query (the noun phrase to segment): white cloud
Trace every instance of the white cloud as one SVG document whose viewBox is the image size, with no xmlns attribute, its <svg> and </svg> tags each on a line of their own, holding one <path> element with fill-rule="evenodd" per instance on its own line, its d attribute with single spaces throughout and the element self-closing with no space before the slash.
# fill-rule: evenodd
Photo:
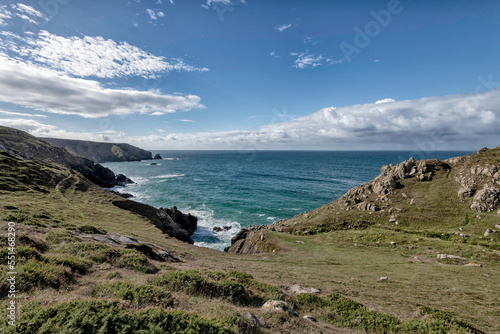
<svg viewBox="0 0 500 334">
<path fill-rule="evenodd" d="M 179 110 L 189 110 L 195 108 L 203 108 L 199 97 L 194 95 L 180 96 L 166 95 L 153 91 L 140 91 L 128 89 L 107 89 L 102 87 L 99 82 L 95 81 L 69 77 L 52 70 L 40 67 L 32 64 L 10 59 L 4 55 L 0 55 L 0 77 L 6 79 L 0 80 L 0 101 L 7 102 L 48 112 L 61 114 L 76 115 L 92 118 L 101 117 L 109 115 L 123 115 L 137 112 L 139 113 L 155 115 L 175 112 Z"/>
<path fill-rule="evenodd" d="M 46 115 L 38 114 L 33 114 L 17 112 L 6 111 L 0 110 L 0 114 L 8 115 L 13 116 L 18 116 L 35 117 L 39 117 L 43 118 L 47 117 Z"/>
<path fill-rule="evenodd" d="M 202 5 L 203 8 L 208 9 L 212 7 L 212 8 L 218 6 L 230 6 L 247 5 L 246 0 L 208 0 L 205 2 L 207 3 Z"/>
<path fill-rule="evenodd" d="M 290 54 L 293 56 L 297 55 L 297 58 L 293 67 L 301 69 L 309 67 L 315 68 L 313 67 L 321 66 L 323 63 L 324 58 L 321 54 L 317 56 L 314 55 L 309 53 L 309 51 L 308 51 L 298 54 L 294 53 Z"/>
<path fill-rule="evenodd" d="M 147 9 L 146 9 L 148 14 L 152 20 L 157 20 L 157 16 L 155 12 L 153 11 L 155 10 Z"/>
<path fill-rule="evenodd" d="M 277 26 L 274 27 L 274 29 L 280 32 L 282 32 L 292 27 L 293 26 L 291 22 L 290 24 L 284 24 Z"/>
<path fill-rule="evenodd" d="M 386 98 L 384 99 L 378 100 L 374 103 L 377 104 L 381 104 L 395 102 L 395 100 L 390 98 Z"/>
<path fill-rule="evenodd" d="M 377 63 L 381 62 L 381 60 L 379 59 L 375 59 L 374 62 Z"/>
<path fill-rule="evenodd" d="M 324 65 L 330 65 L 343 63 L 346 60 L 342 59 L 337 59 L 330 57 L 326 57 L 321 54 L 319 55 L 314 55 L 307 50 L 304 52 L 299 53 L 295 52 L 290 53 L 290 55 L 296 57 L 293 67 L 297 68 L 302 69 L 310 67 L 313 68 Z"/>
<path fill-rule="evenodd" d="M 195 123 L 196 123 L 195 121 L 187 119 L 176 119 L 176 121 L 184 122 Z"/>
<path fill-rule="evenodd" d="M 25 131 L 32 133 L 33 132 L 47 132 L 52 131 L 57 129 L 57 127 L 53 125 L 44 124 L 32 119 L 27 119 L 16 118 L 12 119 L 0 119 L 0 123 L 4 126 L 16 128 Z"/>
<path fill-rule="evenodd" d="M 5 21 L 7 20 L 10 20 L 12 17 L 12 12 L 7 9 L 7 6 L 3 5 L 5 6 L 0 6 L 0 26 L 6 26 L 9 24 Z"/>
<path fill-rule="evenodd" d="M 27 56 L 32 60 L 68 74 L 83 77 L 93 76 L 100 78 L 108 78 L 134 76 L 141 76 L 147 78 L 154 78 L 160 73 L 172 71 L 208 71 L 208 68 L 199 68 L 186 64 L 182 59 L 178 58 L 168 61 L 163 57 L 153 55 L 125 42 L 118 43 L 110 39 L 86 36 L 82 38 L 74 36 L 68 38 L 52 34 L 46 31 L 39 31 L 37 38 L 17 36 L 15 44 L 12 38 L 8 41 L 0 41 L 0 49 L 16 52 L 22 56 Z"/>
<path fill-rule="evenodd" d="M 180 149 L 266 149 L 307 147 L 336 149 L 355 148 L 359 149 L 402 148 L 418 148 L 429 141 L 442 147 L 455 148 L 458 142 L 468 145 L 484 145 L 487 140 L 498 146 L 498 130 L 500 126 L 500 88 L 484 93 L 474 93 L 398 101 L 381 104 L 374 103 L 336 108 L 328 107 L 306 116 L 292 119 L 285 122 L 270 124 L 251 131 L 204 132 L 200 133 L 175 133 L 164 136 L 146 136 L 126 137 L 129 141 L 143 147 L 160 149 L 172 145 Z"/>
<path fill-rule="evenodd" d="M 31 6 L 20 3 L 18 4 L 12 4 L 11 6 L 12 8 L 25 13 L 30 16 L 43 18 L 45 16 L 39 11 L 38 11 L 32 7 Z"/>
<path fill-rule="evenodd" d="M 104 142 L 106 141 L 110 142 L 110 138 L 105 131 L 101 133 L 78 132 L 74 132 L 58 129 L 56 126 L 42 123 L 32 119 L 19 118 L 17 119 L 0 119 L 0 124 L 8 127 L 12 127 L 29 133 L 34 136 L 39 137 L 66 138 L 85 140 Z M 117 134 L 114 138 L 119 138 L 121 134 Z"/>
<path fill-rule="evenodd" d="M 103 136 L 112 141 L 125 141 L 131 144 L 150 149 L 164 149 L 169 146 L 178 149 L 234 149 L 249 150 L 314 148 L 331 149 L 458 149 L 476 149 L 480 147 L 499 144 L 498 130 L 500 126 L 500 88 L 486 92 L 454 95 L 397 101 L 381 104 L 374 103 L 341 107 L 328 107 L 303 117 L 293 118 L 287 121 L 267 125 L 248 131 L 200 132 L 196 133 L 163 133 L 158 130 L 156 134 L 142 136 L 110 133 L 82 134 L 65 132 L 51 125 L 44 124 L 34 120 L 0 120 L 0 124 L 17 127 L 21 126 L 32 134 L 73 138 L 99 140 L 91 136 Z"/>
</svg>

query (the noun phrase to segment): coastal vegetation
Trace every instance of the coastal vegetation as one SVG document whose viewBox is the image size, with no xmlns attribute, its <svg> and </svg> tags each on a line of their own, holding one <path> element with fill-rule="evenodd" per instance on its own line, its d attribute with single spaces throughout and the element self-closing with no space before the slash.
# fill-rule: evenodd
<svg viewBox="0 0 500 334">
<path fill-rule="evenodd" d="M 239 234 L 228 253 L 193 246 L 170 235 L 146 216 L 113 204 L 124 199 L 103 189 L 80 173 L 60 163 L 51 163 L 48 154 L 42 159 L 21 157 L 13 152 L 0 152 L 0 219 L 2 226 L 15 222 L 16 248 L 17 328 L 8 325 L 7 310 L 9 285 L 6 280 L 8 245 L 7 233 L 0 234 L 0 327 L 7 333 L 380 333 L 493 333 L 499 331 L 500 298 L 493 280 L 500 275 L 500 233 L 495 232 L 500 221 L 494 190 L 497 186 L 500 152 L 499 148 L 480 152 L 468 157 L 440 162 L 414 162 L 382 168 L 381 176 L 369 184 L 355 188 L 338 200 L 310 212 L 264 227 L 256 227 Z M 24 148 L 45 145 L 27 136 Z M 268 300 L 280 306 L 271 310 L 262 307 Z M 173 209 L 160 211 L 172 215 Z"/>
</svg>

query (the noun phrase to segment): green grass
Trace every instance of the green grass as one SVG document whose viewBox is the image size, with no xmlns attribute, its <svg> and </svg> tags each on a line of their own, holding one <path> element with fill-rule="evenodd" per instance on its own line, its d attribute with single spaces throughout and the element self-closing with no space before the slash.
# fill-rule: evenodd
<svg viewBox="0 0 500 334">
<path fill-rule="evenodd" d="M 370 310 L 362 304 L 338 294 L 331 294 L 323 298 L 312 294 L 300 294 L 294 298 L 295 303 L 300 310 L 319 314 L 319 319 L 335 325 L 357 329 L 360 329 L 368 333 L 482 333 L 470 324 L 464 321 L 458 320 L 448 313 L 436 310 L 426 307 L 422 308 L 422 315 L 431 315 L 431 320 L 401 320 L 393 316 Z"/>
</svg>

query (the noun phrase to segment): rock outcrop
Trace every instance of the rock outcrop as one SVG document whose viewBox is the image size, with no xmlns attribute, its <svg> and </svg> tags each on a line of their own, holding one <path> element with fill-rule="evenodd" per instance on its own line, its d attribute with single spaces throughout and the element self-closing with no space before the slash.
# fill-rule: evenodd
<svg viewBox="0 0 500 334">
<path fill-rule="evenodd" d="M 488 212 L 497 209 L 500 205 L 500 166 L 487 161 L 485 164 L 481 157 L 487 157 L 488 161 L 494 161 L 497 150 L 490 150 L 483 148 L 474 155 L 454 158 L 446 160 L 454 169 L 454 180 L 459 184 L 458 195 L 459 199 L 463 201 L 473 198 L 470 209 L 477 212 Z"/>
<path fill-rule="evenodd" d="M 156 160 L 162 160 L 162 158 L 160 154 L 156 154 L 153 159 Z"/>
<path fill-rule="evenodd" d="M 91 141 L 77 140 L 54 138 L 40 138 L 43 140 L 58 146 L 62 147 L 71 152 L 75 153 L 98 163 L 109 162 L 132 161 L 148 160 L 152 159 L 152 153 L 134 146 L 128 144 L 122 143 L 93 142 Z"/>
<path fill-rule="evenodd" d="M 111 203 L 119 208 L 133 212 L 147 218 L 164 233 L 179 240 L 192 244 L 195 242 L 191 239 L 191 235 L 196 231 L 198 218 L 189 214 L 184 214 L 175 208 L 170 209 L 156 208 L 147 204 L 137 202 L 130 200 L 116 200 Z"/>
<path fill-rule="evenodd" d="M 380 175 L 373 180 L 350 190 L 337 200 L 310 212 L 300 214 L 291 219 L 276 222 L 266 226 L 253 226 L 242 230 L 232 239 L 231 244 L 225 251 L 244 254 L 271 252 L 278 249 L 277 238 L 273 238 L 272 231 L 297 235 L 308 235 L 341 230 L 364 229 L 375 224 L 380 225 L 390 224 L 397 228 L 418 216 L 415 212 L 427 210 L 425 219 L 438 223 L 447 219 L 435 201 L 443 200 L 442 205 L 452 204 L 476 212 L 488 212 L 500 209 L 500 147 L 491 150 L 483 149 L 472 155 L 453 158 L 442 161 L 431 159 L 418 161 L 412 158 L 394 166 L 382 166 Z M 469 234 L 457 232 L 451 234 L 464 238 L 472 238 Z M 485 235 L 491 236 L 495 232 L 487 231 Z M 441 197 L 433 199 L 438 192 Z M 391 246 L 396 246 L 396 242 L 390 242 Z M 428 203 L 432 199 L 434 203 Z"/>
<path fill-rule="evenodd" d="M 225 248 L 225 252 L 244 254 L 253 254 L 274 252 L 280 250 L 280 248 L 273 237 L 269 235 L 269 231 L 267 230 L 267 226 L 261 225 L 257 226 L 249 226 L 248 228 L 240 230 L 232 239 L 230 246 Z"/>
<path fill-rule="evenodd" d="M 339 199 L 349 208 L 354 208 L 361 211 L 377 211 L 384 207 L 388 206 L 383 204 L 389 201 L 389 196 L 393 194 L 396 190 L 402 188 L 401 180 L 413 178 L 420 182 L 427 182 L 432 180 L 435 171 L 440 170 L 448 170 L 451 168 L 448 164 L 435 159 L 417 161 L 413 157 L 395 166 L 391 165 L 381 167 L 381 174 L 374 179 L 374 180 L 354 188 L 350 190 Z"/>
</svg>

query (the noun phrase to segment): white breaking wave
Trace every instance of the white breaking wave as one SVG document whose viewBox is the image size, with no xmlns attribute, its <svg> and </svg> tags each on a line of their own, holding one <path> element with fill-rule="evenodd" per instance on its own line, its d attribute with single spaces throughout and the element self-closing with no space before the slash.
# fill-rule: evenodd
<svg viewBox="0 0 500 334">
<path fill-rule="evenodd" d="M 230 245 L 231 238 L 235 236 L 241 229 L 241 225 L 237 222 L 224 219 L 216 218 L 213 210 L 206 207 L 202 209 L 193 209 L 187 208 L 185 211 L 190 213 L 198 218 L 198 228 L 192 237 L 196 246 L 205 247 L 221 250 Z M 218 227 L 222 228 L 225 226 L 231 228 L 225 231 L 216 232 L 212 231 L 214 227 Z"/>
<path fill-rule="evenodd" d="M 183 177 L 186 175 L 184 174 L 166 174 L 164 175 L 153 176 L 150 178 L 155 179 L 163 179 L 174 178 Z"/>
</svg>

